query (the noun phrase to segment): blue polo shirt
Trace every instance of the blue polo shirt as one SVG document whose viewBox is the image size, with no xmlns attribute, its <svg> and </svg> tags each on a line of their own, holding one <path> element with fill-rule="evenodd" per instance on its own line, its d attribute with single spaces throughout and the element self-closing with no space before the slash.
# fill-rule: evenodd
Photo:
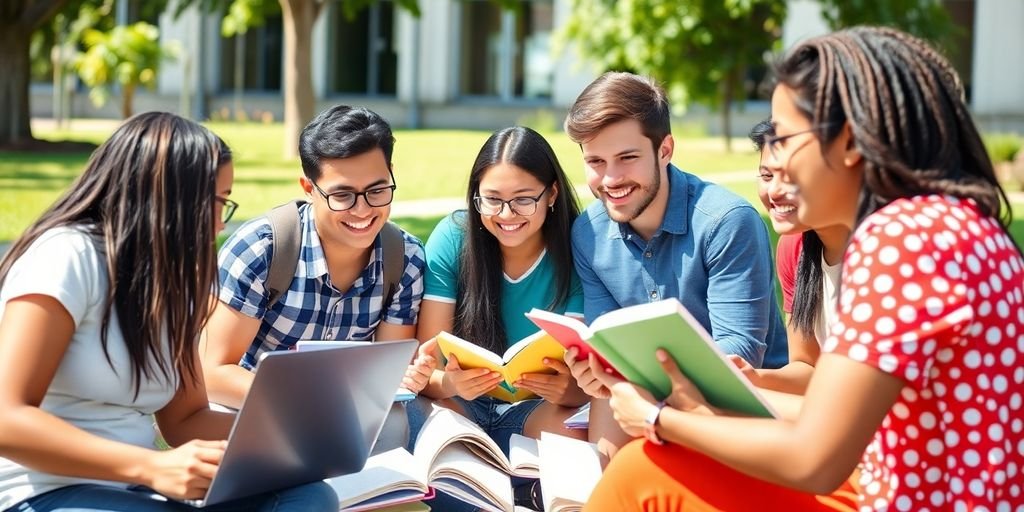
<svg viewBox="0 0 1024 512">
<path fill-rule="evenodd" d="M 588 324 L 606 311 L 675 296 L 711 335 L 725 353 L 739 355 L 756 367 L 776 368 L 787 364 L 788 352 L 785 327 L 778 309 L 770 241 L 765 224 L 755 209 L 745 200 L 724 188 L 681 171 L 670 163 L 667 184 L 669 193 L 667 209 L 661 226 L 649 241 L 645 241 L 627 224 L 620 224 L 610 219 L 602 202 L 594 201 L 575 222 L 571 233 L 575 263 L 585 293 L 584 314 Z"/>
</svg>

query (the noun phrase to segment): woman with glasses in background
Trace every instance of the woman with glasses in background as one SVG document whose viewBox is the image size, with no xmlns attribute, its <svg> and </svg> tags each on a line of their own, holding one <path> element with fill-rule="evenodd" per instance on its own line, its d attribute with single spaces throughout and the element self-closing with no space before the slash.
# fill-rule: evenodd
<svg viewBox="0 0 1024 512">
<path fill-rule="evenodd" d="M 425 245 L 427 269 L 417 336 L 424 343 L 444 330 L 500 355 L 512 344 L 538 331 L 537 327 L 523 315 L 533 307 L 582 317 L 582 289 L 574 270 L 569 237 L 571 226 L 579 212 L 574 191 L 549 144 L 540 134 L 526 127 L 510 127 L 495 132 L 483 145 L 472 168 L 467 191 L 468 210 L 458 210 L 440 221 Z M 554 373 L 525 375 L 515 386 L 533 391 L 539 397 L 508 404 L 485 394 L 503 381 L 499 374 L 482 369 L 462 369 L 456 357 L 450 358 L 442 369 L 440 363 L 423 394 L 477 422 L 508 454 L 509 438 L 514 433 L 537 438 L 542 430 L 571 436 L 561 422 L 588 401 L 561 359 L 546 362 Z"/>
</svg>

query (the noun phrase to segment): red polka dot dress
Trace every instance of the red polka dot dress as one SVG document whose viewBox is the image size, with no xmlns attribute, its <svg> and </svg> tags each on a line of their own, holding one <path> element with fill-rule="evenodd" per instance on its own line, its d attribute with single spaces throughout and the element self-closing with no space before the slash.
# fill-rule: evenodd
<svg viewBox="0 0 1024 512">
<path fill-rule="evenodd" d="M 996 220 L 981 215 L 974 201 L 931 195 L 897 200 L 867 218 L 858 226 L 846 254 L 838 318 L 823 349 L 870 365 L 906 381 L 906 385 L 863 456 L 861 510 L 1024 510 L 1024 261 Z"/>
</svg>

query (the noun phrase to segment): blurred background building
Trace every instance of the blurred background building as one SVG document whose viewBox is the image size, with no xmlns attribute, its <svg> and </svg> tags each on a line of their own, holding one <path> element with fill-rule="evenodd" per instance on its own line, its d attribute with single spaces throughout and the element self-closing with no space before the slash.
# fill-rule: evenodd
<svg viewBox="0 0 1024 512">
<path fill-rule="evenodd" d="M 313 28 L 313 88 L 318 110 L 336 103 L 360 104 L 377 111 L 400 127 L 493 129 L 519 122 L 526 116 L 546 116 L 554 126 L 585 85 L 599 72 L 578 58 L 570 45 L 555 54 L 553 35 L 569 14 L 570 0 L 520 0 L 520 9 L 507 10 L 488 0 L 420 0 L 421 15 L 418 19 L 388 0 L 383 0 L 360 12 L 353 21 L 346 18 L 337 2 L 330 2 Z M 244 36 L 222 37 L 220 18 L 191 8 L 178 17 L 166 12 L 145 20 L 159 27 L 161 41 L 178 40 L 183 53 L 176 60 L 162 64 L 155 91 L 140 91 L 136 98 L 136 111 L 156 109 L 175 111 L 186 108 L 210 118 L 233 110 L 236 99 L 236 72 L 241 80 L 241 95 L 248 115 L 280 120 L 282 113 L 283 30 L 280 16 L 270 16 L 263 26 L 251 29 Z M 963 78 L 972 109 L 985 130 L 1024 130 L 1024 0 L 943 0 L 958 29 L 957 46 L 949 55 Z M 818 3 L 812 0 L 790 0 L 782 35 L 783 49 L 804 38 L 827 32 Z M 748 72 L 749 91 L 735 110 L 734 130 L 741 133 L 768 111 L 765 65 Z M 72 117 L 119 117 L 116 103 L 96 109 L 84 94 L 75 94 L 70 107 Z M 31 107 L 34 118 L 52 116 L 52 86 L 42 80 L 31 85 Z M 685 116 L 705 125 L 709 134 L 719 133 L 718 117 L 697 106 Z M 139 21 L 143 0 L 119 0 L 121 22 Z"/>
</svg>

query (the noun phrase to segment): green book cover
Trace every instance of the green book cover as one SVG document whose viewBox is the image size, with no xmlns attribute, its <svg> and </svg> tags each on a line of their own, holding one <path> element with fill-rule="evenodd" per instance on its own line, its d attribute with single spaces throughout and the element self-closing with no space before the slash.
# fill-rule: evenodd
<svg viewBox="0 0 1024 512">
<path fill-rule="evenodd" d="M 700 324 L 675 298 L 623 308 L 603 314 L 580 336 L 628 380 L 648 390 L 660 401 L 669 395 L 672 383 L 656 358 L 655 351 L 659 348 L 665 349 L 673 358 L 681 370 L 697 387 L 712 406 L 753 416 L 768 417 L 777 416 L 753 386 L 727 358 Z M 545 320 L 551 321 L 555 315 L 545 314 Z"/>
</svg>

